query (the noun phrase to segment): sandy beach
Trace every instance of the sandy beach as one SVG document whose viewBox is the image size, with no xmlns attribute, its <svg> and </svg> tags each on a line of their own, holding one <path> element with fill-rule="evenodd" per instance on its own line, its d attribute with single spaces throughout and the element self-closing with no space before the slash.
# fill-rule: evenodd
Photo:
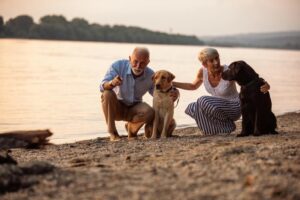
<svg viewBox="0 0 300 200">
<path fill-rule="evenodd" d="M 68 144 L 56 145 L 48 145 L 41 149 L 12 149 L 10 154 L 18 163 L 22 170 L 15 168 L 9 168 L 11 172 L 18 171 L 19 177 L 12 178 L 3 169 L 4 165 L 0 165 L 0 179 L 19 185 L 10 191 L 3 189 L 0 199 L 6 200 L 11 199 L 19 200 L 24 199 L 107 199 L 111 200 L 120 199 L 173 199 L 241 199 L 245 200 L 266 199 L 300 199 L 300 112 L 277 116 L 279 135 L 265 135 L 267 136 L 236 138 L 241 129 L 241 124 L 237 121 L 237 130 L 229 136 L 201 136 L 199 129 L 192 127 L 175 131 L 175 137 L 157 140 L 147 140 L 140 137 L 136 140 L 129 141 L 124 136 L 120 142 L 109 142 L 108 138 L 100 138 Z M 47 165 L 47 170 L 33 174 L 23 172 L 31 162 L 38 163 L 43 163 Z"/>
</svg>

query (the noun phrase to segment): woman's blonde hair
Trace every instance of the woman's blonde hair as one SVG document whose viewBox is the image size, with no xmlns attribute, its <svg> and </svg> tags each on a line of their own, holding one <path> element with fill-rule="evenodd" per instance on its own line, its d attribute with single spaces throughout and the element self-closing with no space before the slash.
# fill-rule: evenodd
<svg viewBox="0 0 300 200">
<path fill-rule="evenodd" d="M 217 50 L 213 48 L 206 48 L 202 50 L 201 50 L 198 55 L 198 58 L 201 63 L 205 63 L 208 59 L 214 56 L 219 56 L 219 54 Z"/>
</svg>

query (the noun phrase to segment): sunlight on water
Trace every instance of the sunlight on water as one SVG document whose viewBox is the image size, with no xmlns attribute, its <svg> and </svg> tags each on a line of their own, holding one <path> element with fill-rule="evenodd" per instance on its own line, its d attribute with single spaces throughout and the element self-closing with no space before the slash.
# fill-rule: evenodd
<svg viewBox="0 0 300 200">
<path fill-rule="evenodd" d="M 106 127 L 99 100 L 100 100 L 99 84 L 110 64 L 117 59 L 128 58 L 136 44 L 126 44 L 91 42 L 74 42 L 58 41 L 0 39 L 0 132 L 19 130 L 44 129 L 49 128 L 54 134 L 51 142 L 58 143 L 71 142 L 86 139 L 107 136 Z M 246 60 L 271 86 L 271 95 L 273 102 L 273 111 L 277 114 L 291 111 L 300 110 L 300 95 L 299 91 L 300 81 L 300 51 L 256 49 L 236 48 L 218 48 L 221 56 L 221 63 L 226 64 L 236 60 Z M 177 81 L 193 81 L 198 70 L 201 66 L 197 59 L 197 54 L 203 47 L 197 46 L 156 45 L 142 44 L 148 47 L 151 53 L 151 61 L 149 65 L 155 70 L 166 69 L 174 73 Z M 202 87 L 196 91 L 181 91 L 179 104 L 175 111 L 175 118 L 179 127 L 190 125 L 195 125 L 194 121 L 188 116 L 184 114 L 185 107 L 191 102 L 196 100 L 199 96 L 207 94 Z M 118 123 L 118 129 L 121 134 L 125 134 L 124 122 Z M 145 95 L 145 101 L 152 105 L 151 95 Z"/>
</svg>

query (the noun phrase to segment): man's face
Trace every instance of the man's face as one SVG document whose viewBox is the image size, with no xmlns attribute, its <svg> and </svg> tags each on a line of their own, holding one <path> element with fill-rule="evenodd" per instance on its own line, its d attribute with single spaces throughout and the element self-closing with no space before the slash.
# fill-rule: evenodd
<svg viewBox="0 0 300 200">
<path fill-rule="evenodd" d="M 149 57 L 144 53 L 136 52 L 129 56 L 129 60 L 131 65 L 132 72 L 133 70 L 134 75 L 141 75 L 144 71 L 150 61 L 149 62 Z"/>
</svg>

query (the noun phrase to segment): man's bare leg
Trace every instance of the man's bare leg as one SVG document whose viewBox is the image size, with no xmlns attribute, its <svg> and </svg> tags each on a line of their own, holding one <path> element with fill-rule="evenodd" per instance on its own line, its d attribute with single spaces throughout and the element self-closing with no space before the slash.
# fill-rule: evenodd
<svg viewBox="0 0 300 200">
<path fill-rule="evenodd" d="M 154 116 L 154 112 L 153 110 L 148 104 L 144 103 L 140 103 L 135 106 L 129 109 L 129 118 L 128 122 L 125 126 L 128 133 L 128 138 L 136 138 L 137 136 L 137 134 L 140 129 L 145 123 L 147 124 L 152 122 Z"/>
<path fill-rule="evenodd" d="M 115 123 L 116 118 L 119 118 L 120 108 L 121 107 L 119 102 L 117 99 L 116 95 L 113 91 L 107 90 L 105 90 L 102 94 L 101 98 L 102 108 L 104 113 L 107 126 L 108 130 L 108 132 L 110 135 L 110 140 L 112 141 L 116 141 L 120 140 L 120 137 L 117 131 Z"/>
</svg>

